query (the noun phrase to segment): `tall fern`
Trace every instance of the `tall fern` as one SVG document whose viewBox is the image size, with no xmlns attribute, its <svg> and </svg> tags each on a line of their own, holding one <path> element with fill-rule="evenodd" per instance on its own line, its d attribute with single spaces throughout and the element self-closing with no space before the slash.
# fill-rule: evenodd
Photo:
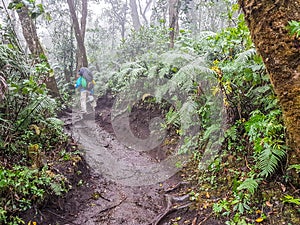
<svg viewBox="0 0 300 225">
<path fill-rule="evenodd" d="M 273 145 L 266 144 L 265 143 L 264 148 L 262 151 L 258 156 L 258 164 L 260 171 L 261 169 L 260 175 L 264 177 L 267 177 L 273 174 L 279 166 L 280 162 L 286 157 L 286 149 L 282 143 L 280 144 L 282 145 L 277 144 L 273 144 Z"/>
<path fill-rule="evenodd" d="M 281 114 L 280 110 L 275 109 L 271 111 L 266 115 L 261 112 L 257 110 L 253 112 L 251 118 L 245 123 L 245 127 L 246 131 L 254 145 L 253 144 L 254 152 L 254 159 L 256 160 L 258 168 L 261 170 L 260 175 L 266 177 L 272 175 L 276 170 L 279 166 L 281 162 L 285 159 L 287 147 L 285 146 L 284 137 L 284 127 L 282 121 Z"/>
</svg>

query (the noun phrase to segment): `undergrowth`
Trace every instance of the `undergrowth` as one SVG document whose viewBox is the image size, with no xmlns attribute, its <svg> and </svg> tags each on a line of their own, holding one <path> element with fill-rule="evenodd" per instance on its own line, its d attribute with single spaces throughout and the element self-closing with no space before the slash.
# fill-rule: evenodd
<svg viewBox="0 0 300 225">
<path fill-rule="evenodd" d="M 127 91 L 127 97 L 136 96 L 137 92 L 142 90 L 138 98 L 143 99 L 145 85 L 153 84 L 155 91 L 151 94 L 157 102 L 174 95 L 185 95 L 185 101 L 179 101 L 165 114 L 165 123 L 161 127 L 166 127 L 170 124 L 174 125 L 178 132 L 185 140 L 180 152 L 193 151 L 194 159 L 198 164 L 198 190 L 193 191 L 193 200 L 199 200 L 199 205 L 207 204 L 206 208 L 210 208 L 216 217 L 223 217 L 227 219 L 226 225 L 262 223 L 277 224 L 274 219 L 279 208 L 285 206 L 291 211 L 290 215 L 282 214 L 280 219 L 288 221 L 292 224 L 297 224 L 298 209 L 289 206 L 298 206 L 299 197 L 297 192 L 286 192 L 286 188 L 290 187 L 286 164 L 287 156 L 286 135 L 281 112 L 267 73 L 261 58 L 256 52 L 251 40 L 249 32 L 242 15 L 239 15 L 237 27 L 228 28 L 218 33 L 204 32 L 197 41 L 189 36 L 187 32 L 181 32 L 179 39 L 174 48 L 164 53 L 156 52 L 150 52 L 139 55 L 129 63 L 122 64 L 119 70 L 114 73 L 109 81 L 107 86 L 116 96 Z M 198 197 L 200 193 L 209 191 L 218 199 L 204 203 Z M 194 126 L 198 126 L 197 135 L 188 136 L 185 132 Z M 132 84 L 138 84 L 136 88 L 132 94 Z M 159 79 L 165 81 L 159 84 Z"/>
<path fill-rule="evenodd" d="M 40 207 L 49 196 L 61 196 L 68 191 L 71 187 L 67 178 L 60 172 L 54 170 L 55 164 L 61 157 L 64 161 L 64 156 L 58 153 L 69 151 L 71 156 L 67 159 L 75 163 L 79 160 L 73 158 L 78 154 L 73 152 L 69 145 L 69 139 L 64 133 L 62 126 L 63 122 L 57 118 L 56 112 L 58 111 L 59 103 L 49 95 L 43 80 L 45 79 L 41 70 L 42 67 L 48 67 L 44 64 L 42 58 L 40 63 L 36 64 L 28 58 L 16 47 L 12 44 L 0 44 L 0 66 L 1 70 L 0 75 L 1 79 L 0 126 L 0 224 L 23 224 L 25 223 L 20 216 L 23 212 L 33 207 Z"/>
</svg>

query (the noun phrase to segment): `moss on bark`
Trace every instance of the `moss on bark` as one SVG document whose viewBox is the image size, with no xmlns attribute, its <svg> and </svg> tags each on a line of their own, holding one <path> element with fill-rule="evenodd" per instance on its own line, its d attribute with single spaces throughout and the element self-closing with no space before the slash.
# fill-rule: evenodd
<svg viewBox="0 0 300 225">
<path fill-rule="evenodd" d="M 300 77 L 300 39 L 289 35 L 288 31 L 286 27 L 289 21 L 293 20 L 300 21 L 300 0 L 240 0 L 238 1 L 243 11 L 250 30 L 252 39 L 259 53 L 263 59 L 270 76 L 276 94 L 283 111 L 284 121 L 287 129 L 288 137 L 288 143 L 291 148 L 289 155 L 289 164 L 300 164 Z M 294 175 L 299 179 L 298 175 Z"/>
</svg>

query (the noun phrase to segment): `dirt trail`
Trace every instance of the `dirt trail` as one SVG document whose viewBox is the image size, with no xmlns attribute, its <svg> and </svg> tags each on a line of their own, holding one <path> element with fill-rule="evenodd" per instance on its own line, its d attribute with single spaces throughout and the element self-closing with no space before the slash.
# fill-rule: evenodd
<svg viewBox="0 0 300 225">
<path fill-rule="evenodd" d="M 110 121 L 110 111 L 112 100 L 106 96 L 98 101 L 98 105 L 100 105 L 95 114 L 86 116 L 83 120 L 78 120 L 73 116 L 72 123 L 70 131 L 73 137 L 80 143 L 85 152 L 85 158 L 92 171 L 92 176 L 86 190 L 91 192 L 91 197 L 85 201 L 85 205 L 80 207 L 80 212 L 74 216 L 74 220 L 71 224 L 89 224 L 118 225 L 169 224 L 167 217 L 177 210 L 170 210 L 174 205 L 186 212 L 190 204 L 188 201 L 188 196 L 181 194 L 172 194 L 173 191 L 179 191 L 181 187 L 181 180 L 180 176 L 169 163 L 164 163 L 163 157 L 168 148 L 160 146 L 149 154 L 144 152 L 135 151 L 125 146 L 114 136 Z M 144 129 L 145 121 L 139 120 L 136 132 L 144 134 L 148 132 Z M 138 112 L 135 118 L 142 117 L 147 114 Z M 147 121 L 152 118 L 146 118 Z M 178 195 L 184 195 L 179 198 Z"/>
</svg>

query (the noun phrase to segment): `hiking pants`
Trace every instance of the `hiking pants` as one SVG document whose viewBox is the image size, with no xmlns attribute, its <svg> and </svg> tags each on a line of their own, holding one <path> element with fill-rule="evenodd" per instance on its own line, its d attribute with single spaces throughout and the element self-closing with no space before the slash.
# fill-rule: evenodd
<svg viewBox="0 0 300 225">
<path fill-rule="evenodd" d="M 85 91 L 81 91 L 80 101 L 81 105 L 81 108 L 82 112 L 85 112 L 83 113 L 87 112 L 87 104 L 86 106 L 87 101 L 87 97 L 89 93 L 89 91 L 83 90 Z"/>
</svg>

